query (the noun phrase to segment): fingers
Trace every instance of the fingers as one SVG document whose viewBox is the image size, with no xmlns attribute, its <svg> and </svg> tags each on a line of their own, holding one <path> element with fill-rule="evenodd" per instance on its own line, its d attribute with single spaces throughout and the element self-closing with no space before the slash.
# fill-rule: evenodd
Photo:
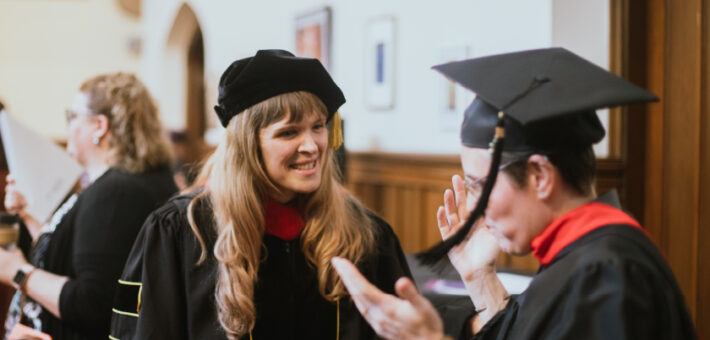
<svg viewBox="0 0 710 340">
<path fill-rule="evenodd" d="M 392 310 L 394 297 L 388 295 L 382 292 L 376 287 L 368 282 L 364 276 L 362 276 L 355 266 L 347 260 L 337 257 L 332 257 L 331 263 L 342 279 L 351 296 L 356 307 L 362 315 L 371 325 L 378 335 L 386 339 L 398 339 L 400 332 L 395 322 L 385 310 Z"/>
<path fill-rule="evenodd" d="M 340 276 L 349 292 L 354 293 L 354 292 L 358 293 L 367 290 L 371 285 L 352 263 L 346 259 L 338 257 L 332 257 L 331 263 Z"/>
<path fill-rule="evenodd" d="M 367 288 L 367 281 L 359 272 L 352 263 L 345 259 L 337 257 L 332 257 L 331 263 L 336 271 L 342 279 L 343 283 L 350 294 L 356 307 L 364 317 L 366 316 L 369 310 L 369 303 L 363 293 Z"/>
<path fill-rule="evenodd" d="M 334 257 L 330 260 L 333 266 L 340 276 L 346 288 L 353 298 L 353 300 L 359 300 L 364 303 L 371 304 L 375 304 L 382 300 L 385 294 L 367 280 L 350 261 L 338 257 Z"/>
<path fill-rule="evenodd" d="M 460 176 L 455 174 L 452 179 L 452 182 L 454 190 L 448 189 L 444 191 L 444 206 L 439 208 L 437 211 L 437 222 L 442 239 L 446 239 L 451 235 L 452 231 L 456 229 L 462 221 L 461 220 L 462 216 L 467 216 L 466 199 L 466 189 Z"/>
<path fill-rule="evenodd" d="M 443 240 L 446 240 L 450 234 L 451 230 L 451 227 L 448 221 L 446 214 L 445 208 L 442 206 L 440 206 L 437 211 L 437 221 L 439 229 L 441 235 Z"/>
<path fill-rule="evenodd" d="M 5 197 L 4 204 L 6 210 L 12 213 L 18 213 L 26 208 L 27 203 L 26 202 L 23 195 L 18 191 L 15 188 L 14 184 L 8 184 L 5 189 Z"/>
<path fill-rule="evenodd" d="M 444 194 L 444 203 L 446 214 L 446 216 L 450 226 L 454 228 L 458 227 L 460 221 L 457 207 L 453 191 L 449 189 L 447 189 Z"/>
<path fill-rule="evenodd" d="M 467 192 L 464 183 L 463 179 L 458 175 L 454 175 L 452 179 L 453 188 L 454 190 L 457 209 L 459 218 L 465 218 L 469 212 L 467 206 Z"/>
<path fill-rule="evenodd" d="M 427 299 L 422 295 L 418 291 L 415 284 L 408 278 L 402 276 L 395 284 L 395 290 L 399 297 L 411 303 L 417 310 L 421 310 L 427 308 L 431 305 Z"/>
</svg>

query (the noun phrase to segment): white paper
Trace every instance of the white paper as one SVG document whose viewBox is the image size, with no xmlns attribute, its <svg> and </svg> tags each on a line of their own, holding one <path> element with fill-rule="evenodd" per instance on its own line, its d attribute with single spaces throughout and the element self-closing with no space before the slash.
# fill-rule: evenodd
<svg viewBox="0 0 710 340">
<path fill-rule="evenodd" d="M 27 212 L 42 223 L 46 222 L 54 211 L 70 191 L 81 175 L 83 170 L 78 163 L 61 148 L 48 138 L 44 137 L 22 125 L 4 110 L 0 114 L 0 133 L 10 173 L 14 176 L 17 189 L 24 195 L 27 202 Z"/>
<path fill-rule="evenodd" d="M 469 294 L 463 282 L 459 281 L 454 281 L 439 279 L 434 279 L 426 282 L 426 288 L 439 294 L 448 295 L 458 295 L 465 296 Z M 499 279 L 506 290 L 510 294 L 520 294 L 526 290 L 532 280 L 532 277 L 528 276 L 509 273 L 497 273 Z"/>
</svg>

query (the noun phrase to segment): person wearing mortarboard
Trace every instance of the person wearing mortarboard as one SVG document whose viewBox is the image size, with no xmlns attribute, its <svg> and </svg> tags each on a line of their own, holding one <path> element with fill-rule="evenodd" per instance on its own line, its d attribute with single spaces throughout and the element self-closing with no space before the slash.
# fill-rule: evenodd
<svg viewBox="0 0 710 340">
<path fill-rule="evenodd" d="M 379 288 L 391 292 L 398 277 L 411 275 L 399 243 L 388 224 L 367 210 L 338 184 L 333 153 L 340 143 L 336 110 L 346 101 L 341 91 L 317 59 L 297 57 L 283 50 L 260 50 L 256 55 L 233 62 L 220 78 L 217 114 L 226 131 L 214 154 L 208 159 L 196 182 L 203 185 L 167 203 L 148 218 L 125 267 L 116 301 L 111 336 L 118 339 L 373 339 L 377 336 L 346 295 L 347 291 L 329 262 L 332 256 L 342 256 L 354 261 Z"/>
<path fill-rule="evenodd" d="M 603 138 L 604 130 L 594 110 L 623 104 L 658 100 L 654 95 L 629 83 L 562 48 L 552 48 L 491 56 L 441 65 L 433 67 L 452 80 L 475 92 L 477 96 L 465 113 L 461 131 L 462 148 L 461 157 L 465 178 L 453 177 L 453 190 L 444 193 L 444 205 L 437 213 L 439 228 L 445 241 L 418 256 L 424 263 L 434 264 L 446 254 L 463 279 L 475 308 L 465 318 L 458 337 L 480 339 L 688 339 L 697 338 L 683 296 L 670 269 L 659 251 L 639 224 L 619 208 L 615 191 L 597 197 L 594 189 L 595 159 L 591 146 Z M 443 339 L 442 322 L 433 308 L 408 279 L 397 281 L 396 290 L 400 298 L 382 293 L 367 283 L 346 260 L 335 258 L 333 263 L 361 311 L 382 337 L 390 339 Z M 540 268 L 525 292 L 510 297 L 495 274 L 495 261 L 500 250 L 515 255 L 531 253 L 540 261 Z"/>
</svg>

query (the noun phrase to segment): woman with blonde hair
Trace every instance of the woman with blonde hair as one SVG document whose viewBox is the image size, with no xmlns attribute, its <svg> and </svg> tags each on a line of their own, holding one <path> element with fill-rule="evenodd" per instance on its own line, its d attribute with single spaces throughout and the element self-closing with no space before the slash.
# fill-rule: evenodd
<svg viewBox="0 0 710 340">
<path fill-rule="evenodd" d="M 112 300 L 117 286 L 116 279 L 120 274 L 140 227 L 149 213 L 169 198 L 177 190 L 170 171 L 171 153 L 153 100 L 145 86 L 133 74 L 115 73 L 93 77 L 82 84 L 70 110 L 67 111 L 67 150 L 83 167 L 90 182 L 82 193 L 70 196 L 48 221 L 38 221 L 27 212 L 24 197 L 16 188 L 11 177 L 6 188 L 5 206 L 9 211 L 18 213 L 34 239 L 33 251 L 28 262 L 21 252 L 0 250 L 0 282 L 14 285 L 18 291 L 13 301 L 6 324 L 8 330 L 22 328 L 18 323 L 48 334 L 54 339 L 92 339 L 105 338 L 109 330 Z"/>
<path fill-rule="evenodd" d="M 411 276 L 398 241 L 387 223 L 368 211 L 339 185 L 332 150 L 339 145 L 336 119 L 328 123 L 345 100 L 340 90 L 317 59 L 299 58 L 280 50 L 261 50 L 251 57 L 235 61 L 221 77 L 216 111 L 226 131 L 223 139 L 202 170 L 198 180 L 203 186 L 166 204 L 149 217 L 127 263 L 117 297 L 111 337 L 122 339 L 374 339 L 375 334 L 356 310 L 329 260 L 334 256 L 340 256 L 353 260 L 379 288 L 392 293 L 395 281 L 402 276 Z"/>
</svg>

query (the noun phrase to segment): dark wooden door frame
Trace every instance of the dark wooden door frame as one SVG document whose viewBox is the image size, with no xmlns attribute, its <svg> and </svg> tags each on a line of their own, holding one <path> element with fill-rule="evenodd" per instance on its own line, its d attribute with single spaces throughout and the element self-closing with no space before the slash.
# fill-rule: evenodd
<svg viewBox="0 0 710 340">
<path fill-rule="evenodd" d="M 710 325 L 703 321 L 710 320 L 710 180 L 707 175 L 710 169 L 710 104 L 710 0 L 671 1 L 667 0 L 613 0 L 611 4 L 612 60 L 617 62 L 615 71 L 637 85 L 650 89 L 660 97 L 659 103 L 629 107 L 622 126 L 623 155 L 625 162 L 626 207 L 641 221 L 664 254 L 675 274 L 701 338 L 710 338 Z"/>
</svg>

